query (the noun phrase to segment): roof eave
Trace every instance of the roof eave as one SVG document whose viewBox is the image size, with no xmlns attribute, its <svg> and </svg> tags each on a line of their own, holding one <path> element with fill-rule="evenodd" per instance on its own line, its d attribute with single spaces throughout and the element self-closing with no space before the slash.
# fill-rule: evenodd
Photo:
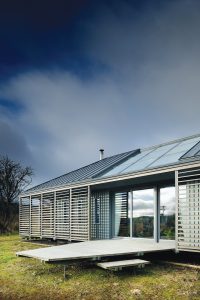
<svg viewBox="0 0 200 300">
<path fill-rule="evenodd" d="M 153 175 L 159 173 L 163 173 L 173 171 L 180 169 L 187 168 L 193 166 L 200 166 L 200 159 L 196 159 L 185 162 L 176 162 L 178 163 L 169 164 L 166 166 L 161 166 L 154 168 L 145 169 L 134 172 L 128 173 L 112 176 L 97 178 L 89 179 L 82 181 L 56 186 L 54 188 L 37 190 L 38 191 L 33 191 L 28 193 L 26 192 L 20 194 L 20 197 L 23 197 L 32 195 L 36 195 L 42 193 L 55 192 L 53 191 L 60 190 L 74 188 L 81 187 L 87 185 L 91 185 L 89 186 L 100 184 L 116 181 L 119 181 L 133 178 Z"/>
</svg>

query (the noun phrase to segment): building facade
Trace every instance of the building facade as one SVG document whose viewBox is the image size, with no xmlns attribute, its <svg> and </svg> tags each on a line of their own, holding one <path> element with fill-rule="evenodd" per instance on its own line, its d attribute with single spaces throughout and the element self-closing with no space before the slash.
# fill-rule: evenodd
<svg viewBox="0 0 200 300">
<path fill-rule="evenodd" d="M 20 235 L 25 238 L 42 238 L 59 239 L 69 241 L 81 241 L 120 238 L 141 238 L 154 239 L 158 244 L 161 239 L 171 239 L 176 241 L 176 251 L 200 251 L 200 135 L 196 135 L 143 149 L 138 149 L 102 159 L 92 164 L 41 184 L 28 190 L 20 196 Z"/>
</svg>

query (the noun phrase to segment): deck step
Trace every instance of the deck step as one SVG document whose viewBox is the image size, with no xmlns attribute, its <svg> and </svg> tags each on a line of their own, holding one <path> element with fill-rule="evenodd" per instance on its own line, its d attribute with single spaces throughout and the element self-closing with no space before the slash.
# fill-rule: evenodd
<svg viewBox="0 0 200 300">
<path fill-rule="evenodd" d="M 101 267 L 101 268 L 115 271 L 120 270 L 123 268 L 132 266 L 143 267 L 147 264 L 150 264 L 150 262 L 145 260 L 137 259 L 130 259 L 132 260 L 127 260 L 115 261 L 107 262 L 97 263 L 97 266 Z"/>
</svg>

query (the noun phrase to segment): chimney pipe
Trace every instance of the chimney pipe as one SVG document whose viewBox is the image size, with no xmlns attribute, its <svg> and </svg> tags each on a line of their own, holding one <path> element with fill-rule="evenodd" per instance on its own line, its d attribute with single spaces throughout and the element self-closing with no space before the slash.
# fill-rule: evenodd
<svg viewBox="0 0 200 300">
<path fill-rule="evenodd" d="M 99 152 L 100 150 L 100 159 L 101 161 L 104 157 L 104 149 L 100 149 Z"/>
</svg>

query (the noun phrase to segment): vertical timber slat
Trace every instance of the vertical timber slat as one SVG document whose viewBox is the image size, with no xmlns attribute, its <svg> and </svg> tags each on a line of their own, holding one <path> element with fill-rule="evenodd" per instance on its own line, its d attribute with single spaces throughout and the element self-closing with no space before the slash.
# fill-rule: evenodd
<svg viewBox="0 0 200 300">
<path fill-rule="evenodd" d="M 69 211 L 69 241 L 71 241 L 71 231 L 72 217 L 71 211 L 72 203 L 72 190 L 70 187 L 69 202 L 69 206 L 70 204 Z"/>
<path fill-rule="evenodd" d="M 95 192 L 91 192 L 90 211 L 90 229 L 91 239 L 93 240 L 108 239 L 112 237 L 111 228 L 112 223 L 111 220 L 111 211 L 112 211 L 110 202 L 111 198 L 110 193 L 107 191 L 93 191 Z M 98 219 L 96 215 L 98 209 Z M 94 206 L 98 205 L 98 208 Z"/>
<path fill-rule="evenodd" d="M 179 215 L 178 206 L 179 191 L 178 180 L 178 171 L 175 171 L 175 247 L 177 252 L 178 250 L 178 213 Z"/>
<path fill-rule="evenodd" d="M 88 240 L 91 240 L 91 199 L 90 186 L 88 186 Z"/>
<path fill-rule="evenodd" d="M 189 251 L 200 252 L 200 167 L 183 170 L 179 170 L 177 175 L 176 184 L 178 193 L 177 200 L 177 222 L 176 226 L 177 232 L 176 238 L 178 251 Z"/>
<path fill-rule="evenodd" d="M 31 220 L 32 216 L 31 212 L 32 210 L 32 196 L 30 196 L 30 210 L 29 225 L 29 230 L 30 228 L 29 233 L 29 238 L 31 238 L 32 228 L 32 224 Z"/>
<path fill-rule="evenodd" d="M 71 240 L 80 241 L 84 241 L 88 240 L 88 233 L 89 229 L 88 218 L 89 220 L 88 211 L 88 186 L 80 188 L 74 188 L 72 189 L 71 198 L 71 226 L 70 224 L 71 230 Z"/>
<path fill-rule="evenodd" d="M 130 236 L 132 239 L 133 235 L 133 190 L 131 190 L 130 193 Z"/>
</svg>

